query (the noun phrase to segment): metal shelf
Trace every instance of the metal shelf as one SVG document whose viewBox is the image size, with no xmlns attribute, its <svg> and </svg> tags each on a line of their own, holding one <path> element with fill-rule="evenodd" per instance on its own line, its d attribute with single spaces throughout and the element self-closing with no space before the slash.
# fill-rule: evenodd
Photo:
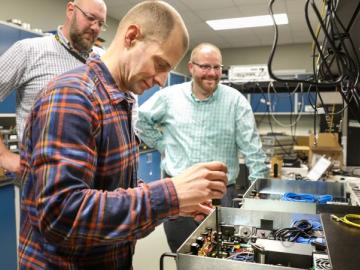
<svg viewBox="0 0 360 270">
<path fill-rule="evenodd" d="M 16 117 L 16 113 L 0 113 L 0 118 L 11 118 Z"/>
<path fill-rule="evenodd" d="M 299 114 L 300 113 L 288 112 L 271 112 L 272 115 L 281 116 L 288 116 L 292 114 L 292 116 L 298 116 Z M 266 115 L 269 113 L 267 112 L 254 112 L 255 117 L 256 116 L 261 116 Z M 315 114 L 311 112 L 303 112 L 302 111 L 301 116 L 312 116 Z M 318 113 L 318 115 L 325 114 L 323 113 Z"/>
</svg>

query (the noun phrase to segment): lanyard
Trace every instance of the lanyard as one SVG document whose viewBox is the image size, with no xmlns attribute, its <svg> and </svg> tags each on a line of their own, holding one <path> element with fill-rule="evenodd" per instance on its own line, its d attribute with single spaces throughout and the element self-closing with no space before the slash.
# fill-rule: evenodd
<svg viewBox="0 0 360 270">
<path fill-rule="evenodd" d="M 86 63 L 86 59 L 80 55 L 75 51 L 64 44 L 60 39 L 59 35 L 57 34 L 56 33 L 55 38 L 69 53 L 81 62 L 85 64 Z"/>
</svg>

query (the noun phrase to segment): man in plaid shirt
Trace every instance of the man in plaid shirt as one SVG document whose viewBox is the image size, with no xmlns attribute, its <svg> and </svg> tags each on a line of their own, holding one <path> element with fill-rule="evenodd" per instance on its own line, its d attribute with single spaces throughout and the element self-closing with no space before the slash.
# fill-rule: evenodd
<svg viewBox="0 0 360 270">
<path fill-rule="evenodd" d="M 199 219 L 211 211 L 210 199 L 224 197 L 227 181 L 227 169 L 224 163 L 214 161 L 195 165 L 175 177 L 164 179 L 147 184 L 137 184 L 137 170 L 138 148 L 131 121 L 131 113 L 134 102 L 131 92 L 139 95 L 156 84 L 164 85 L 169 71 L 174 68 L 186 52 L 189 40 L 187 29 L 179 13 L 167 3 L 160 1 L 143 1 L 130 10 L 120 22 L 117 33 L 107 52 L 100 58 L 93 58 L 88 63 L 53 80 L 37 99 L 25 128 L 21 154 L 21 176 L 22 184 L 21 207 L 21 226 L 19 250 L 19 269 L 132 269 L 132 257 L 137 239 L 144 237 L 153 231 L 155 227 L 171 216 L 193 216 Z"/>
</svg>

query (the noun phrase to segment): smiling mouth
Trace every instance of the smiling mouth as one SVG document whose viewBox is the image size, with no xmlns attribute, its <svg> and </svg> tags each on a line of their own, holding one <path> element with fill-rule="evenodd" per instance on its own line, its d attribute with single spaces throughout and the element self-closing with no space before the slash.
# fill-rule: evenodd
<svg viewBox="0 0 360 270">
<path fill-rule="evenodd" d="M 206 82 L 216 82 L 216 80 L 214 79 L 205 79 Z"/>
<path fill-rule="evenodd" d="M 93 33 L 87 32 L 84 33 L 85 38 L 87 38 L 89 40 L 94 40 L 95 39 Z"/>
</svg>

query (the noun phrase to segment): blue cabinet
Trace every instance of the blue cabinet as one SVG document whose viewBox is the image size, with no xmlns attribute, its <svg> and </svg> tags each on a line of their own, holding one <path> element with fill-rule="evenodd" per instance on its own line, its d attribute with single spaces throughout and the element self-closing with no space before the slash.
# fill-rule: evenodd
<svg viewBox="0 0 360 270">
<path fill-rule="evenodd" d="M 186 76 L 182 75 L 183 74 L 174 73 L 170 73 L 169 78 L 169 85 L 173 85 L 182 83 L 186 81 Z"/>
<path fill-rule="evenodd" d="M 294 94 L 288 93 L 278 93 L 276 94 L 272 94 L 270 95 L 271 101 L 271 111 L 274 112 L 293 112 L 295 108 L 295 105 Z"/>
<path fill-rule="evenodd" d="M 258 93 L 254 94 L 251 94 L 250 101 L 254 113 L 264 113 L 269 111 L 272 112 L 294 112 L 295 106 L 295 98 L 294 94 L 286 93 L 278 93 L 274 94 L 272 93 L 268 95 L 267 93 L 263 94 Z"/>
<path fill-rule="evenodd" d="M 150 182 L 158 180 L 161 178 L 161 172 L 160 165 L 161 157 L 159 152 L 155 150 L 154 150 L 152 151 L 151 151 L 140 153 L 139 163 L 138 178 L 139 178 L 146 182 Z"/>
<path fill-rule="evenodd" d="M 248 96 L 250 97 L 250 102 L 252 109 L 254 113 L 260 113 L 258 112 L 264 113 L 268 111 L 268 100 L 267 95 L 259 94 L 252 94 Z"/>
<path fill-rule="evenodd" d="M 304 93 L 298 93 L 297 96 L 297 104 L 298 112 L 312 112 L 314 111 L 313 106 L 315 105 L 316 99 L 316 92 L 306 92 Z"/>
<path fill-rule="evenodd" d="M 138 99 L 139 107 L 141 105 L 155 93 L 161 88 L 157 85 L 156 85 L 151 88 L 147 90 L 145 90 L 143 94 L 138 97 Z"/>
<path fill-rule="evenodd" d="M 2 101 L 4 102 L 0 102 L 0 113 L 12 113 L 12 114 L 16 113 L 16 91 L 13 91 L 13 92 Z"/>
<path fill-rule="evenodd" d="M 0 186 L 0 220 L 1 218 L 0 227 L 0 237 L 1 241 L 0 248 L 0 269 L 17 269 L 17 259 L 16 236 L 16 228 L 15 205 L 15 189 L 14 185 L 12 181 L 0 180 L 5 182 Z"/>
</svg>

